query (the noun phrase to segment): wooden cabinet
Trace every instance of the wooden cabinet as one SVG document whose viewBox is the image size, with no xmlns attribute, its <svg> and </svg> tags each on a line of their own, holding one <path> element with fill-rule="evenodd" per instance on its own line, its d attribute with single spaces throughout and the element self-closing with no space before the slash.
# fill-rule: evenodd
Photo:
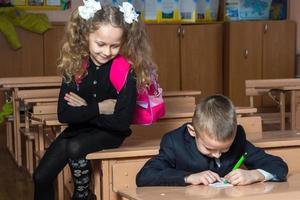
<svg viewBox="0 0 300 200">
<path fill-rule="evenodd" d="M 223 92 L 223 66 L 222 62 L 223 58 L 223 24 L 204 24 L 202 25 L 183 25 L 182 27 L 184 32 L 181 36 L 181 90 L 199 90 L 202 92 L 201 96 L 205 96 Z"/>
<path fill-rule="evenodd" d="M 165 90 L 180 90 L 180 42 L 179 38 L 180 30 L 180 25 L 175 25 L 147 24 L 146 27 L 147 34 L 152 50 L 153 58 L 158 66 L 159 82 L 160 86 Z"/>
<path fill-rule="evenodd" d="M 223 39 L 223 28 L 221 23 L 215 24 L 184 24 L 180 25 L 170 24 L 148 24 L 146 27 L 153 53 L 154 59 L 158 66 L 159 80 L 160 85 L 166 90 L 201 90 L 203 95 L 207 95 L 222 92 L 222 61 Z"/>
<path fill-rule="evenodd" d="M 44 56 L 45 54 L 44 61 L 44 75 L 48 76 L 57 75 L 57 61 L 59 57 L 60 49 L 60 45 L 63 38 L 64 30 L 64 24 L 62 23 L 60 24 L 53 24 L 52 28 L 45 33 L 44 36 Z"/>
<path fill-rule="evenodd" d="M 39 76 L 43 75 L 43 63 L 44 59 L 43 54 L 43 35 L 38 34 L 30 32 L 20 28 L 16 28 L 16 29 L 22 48 L 16 50 L 12 49 L 8 42 L 0 32 L 0 54 L 1 68 L 0 77 L 10 77 L 31 76 Z M 0 92 L 0 112 L 5 101 L 3 92 Z"/>
<path fill-rule="evenodd" d="M 225 41 L 224 56 L 224 93 L 230 97 L 236 105 L 245 106 L 250 105 L 249 98 L 245 94 L 245 80 L 250 79 L 286 78 L 294 78 L 296 47 L 296 26 L 294 22 L 290 21 L 248 21 L 246 22 L 233 22 L 225 23 Z M 255 106 L 260 107 L 261 105 L 268 106 L 272 105 L 272 102 L 266 98 L 257 98 L 255 101 Z"/>
<path fill-rule="evenodd" d="M 43 35 L 30 32 L 20 28 L 16 28 L 17 32 L 22 48 L 17 50 L 13 50 L 9 45 L 6 39 L 0 34 L 0 54 L 1 66 L 2 64 L 1 70 L 0 77 L 23 76 L 38 76 L 43 75 Z"/>
</svg>

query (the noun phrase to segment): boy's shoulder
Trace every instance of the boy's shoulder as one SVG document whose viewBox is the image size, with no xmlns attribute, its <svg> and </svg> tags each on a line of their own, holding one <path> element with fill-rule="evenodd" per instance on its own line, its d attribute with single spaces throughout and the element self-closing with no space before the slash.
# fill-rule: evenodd
<svg viewBox="0 0 300 200">
<path fill-rule="evenodd" d="M 181 142 L 187 140 L 189 140 L 191 136 L 190 135 L 188 132 L 187 127 L 187 125 L 190 123 L 186 123 L 181 126 L 167 133 L 163 136 L 162 140 L 171 140 L 177 142 L 175 141 Z"/>
</svg>

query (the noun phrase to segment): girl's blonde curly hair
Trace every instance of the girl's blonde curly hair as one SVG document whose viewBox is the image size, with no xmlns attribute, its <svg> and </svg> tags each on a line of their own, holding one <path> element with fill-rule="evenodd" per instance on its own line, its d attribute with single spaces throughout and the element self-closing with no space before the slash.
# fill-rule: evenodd
<svg viewBox="0 0 300 200">
<path fill-rule="evenodd" d="M 143 88 L 148 87 L 152 79 L 157 79 L 157 68 L 151 57 L 151 50 L 147 38 L 144 24 L 140 19 L 136 22 L 129 24 L 124 21 L 123 13 L 116 7 L 107 5 L 108 6 L 103 6 L 101 10 L 98 10 L 92 18 L 88 20 L 81 18 L 78 13 L 78 9 L 74 10 L 66 26 L 65 33 L 62 43 L 58 63 L 58 73 L 63 76 L 65 82 L 69 83 L 74 80 L 75 76 L 84 74 L 84 70 L 82 67 L 82 60 L 87 58 L 89 56 L 88 39 L 89 34 L 97 30 L 101 25 L 110 24 L 115 27 L 121 28 L 123 31 L 122 43 L 121 44 L 120 53 L 129 60 L 136 73 L 137 85 L 138 88 Z"/>
</svg>

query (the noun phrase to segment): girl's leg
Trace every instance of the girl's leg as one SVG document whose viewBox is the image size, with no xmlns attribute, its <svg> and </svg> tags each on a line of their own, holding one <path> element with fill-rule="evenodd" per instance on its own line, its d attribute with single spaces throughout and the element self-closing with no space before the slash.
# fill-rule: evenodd
<svg viewBox="0 0 300 200">
<path fill-rule="evenodd" d="M 55 179 L 60 171 L 64 168 L 68 161 L 68 157 L 66 149 L 67 145 L 67 140 L 59 136 L 49 147 L 46 151 L 43 157 L 40 161 L 38 166 L 34 172 L 33 176 L 35 188 L 34 193 L 34 200 L 54 200 L 54 183 Z"/>
<path fill-rule="evenodd" d="M 69 160 L 69 164 L 73 178 L 74 186 L 74 191 L 73 195 L 72 200 L 89 199 L 88 196 L 91 195 L 92 195 L 89 190 L 89 186 L 91 175 L 91 171 L 90 162 L 84 158 L 79 158 L 81 159 L 71 159 Z"/>
<path fill-rule="evenodd" d="M 71 172 L 73 176 L 74 188 L 74 192 L 72 200 L 84 200 L 88 199 L 89 200 L 95 198 L 90 192 L 89 188 L 91 175 L 91 169 L 90 162 L 84 158 L 89 153 L 105 149 L 118 147 L 122 142 L 125 138 L 123 136 L 119 136 L 103 131 L 95 130 L 93 131 L 79 134 L 78 136 L 72 138 L 68 143 L 68 152 L 70 152 L 71 158 L 69 161 L 69 165 L 71 169 Z"/>
<path fill-rule="evenodd" d="M 61 133 L 47 149 L 43 157 L 40 161 L 38 166 L 35 170 L 33 176 L 35 189 L 34 192 L 34 200 L 54 200 L 54 182 L 58 174 L 64 167 L 68 163 L 69 155 L 70 154 L 67 150 L 68 144 L 67 146 L 69 140 L 76 135 L 76 130 L 68 128 Z"/>
</svg>

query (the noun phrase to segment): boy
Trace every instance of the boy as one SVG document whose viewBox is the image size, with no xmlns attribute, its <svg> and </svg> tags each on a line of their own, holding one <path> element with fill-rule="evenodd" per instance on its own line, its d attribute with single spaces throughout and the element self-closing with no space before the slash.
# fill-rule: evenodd
<svg viewBox="0 0 300 200">
<path fill-rule="evenodd" d="M 245 132 L 241 126 L 237 126 L 235 109 L 232 103 L 227 97 L 220 95 L 214 95 L 202 99 L 196 108 L 191 124 L 185 124 L 181 127 L 165 135 L 161 141 L 159 154 L 148 161 L 137 175 L 136 182 L 138 186 L 182 186 L 190 184 L 195 185 L 202 184 L 207 185 L 221 180 L 221 176 L 230 183 L 234 185 L 246 185 L 257 182 L 266 181 L 284 181 L 288 172 L 288 168 L 285 162 L 281 158 L 267 154 L 246 140 Z M 240 169 L 232 170 L 234 166 L 244 153 L 247 153 L 244 163 L 247 169 Z"/>
</svg>

